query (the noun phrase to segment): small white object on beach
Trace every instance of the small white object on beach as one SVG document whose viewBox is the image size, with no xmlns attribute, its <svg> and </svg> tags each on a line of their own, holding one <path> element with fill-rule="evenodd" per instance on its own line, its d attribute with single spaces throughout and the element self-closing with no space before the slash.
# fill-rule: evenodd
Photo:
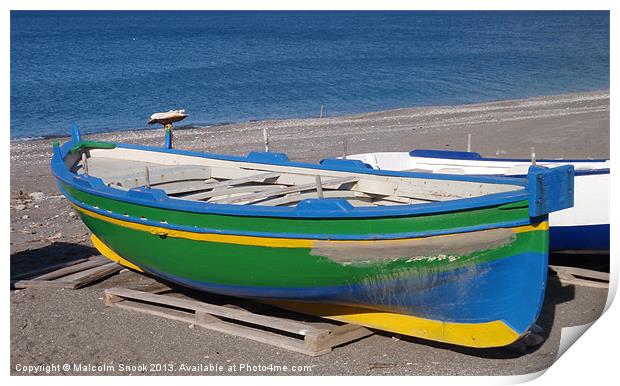
<svg viewBox="0 0 620 386">
<path fill-rule="evenodd" d="M 151 124 L 160 123 L 166 125 L 178 121 L 182 120 L 187 117 L 186 111 L 183 108 L 178 110 L 171 110 L 167 112 L 163 112 L 157 113 L 152 114 L 147 124 Z"/>
<path fill-rule="evenodd" d="M 55 234 L 49 237 L 48 236 L 48 240 L 54 240 L 59 239 L 63 236 L 62 233 L 59 232 Z"/>
<path fill-rule="evenodd" d="M 30 193 L 29 196 L 32 200 L 37 201 L 41 201 L 45 198 L 45 194 L 42 192 L 38 191 L 36 192 Z"/>
</svg>

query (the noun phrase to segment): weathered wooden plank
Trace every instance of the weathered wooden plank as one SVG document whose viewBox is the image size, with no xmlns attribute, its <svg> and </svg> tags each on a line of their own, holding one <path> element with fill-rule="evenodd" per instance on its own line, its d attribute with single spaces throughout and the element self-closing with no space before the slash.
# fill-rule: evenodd
<svg viewBox="0 0 620 386">
<path fill-rule="evenodd" d="M 128 310 L 136 311 L 147 314 L 157 316 L 188 323 L 193 325 L 196 321 L 194 312 L 190 312 L 162 307 L 158 305 L 139 302 L 127 299 L 124 299 L 120 301 L 114 301 L 117 299 L 112 299 L 109 305 Z"/>
<path fill-rule="evenodd" d="M 197 301 L 162 295 L 157 295 L 120 288 L 105 289 L 105 301 L 106 305 L 194 324 L 203 328 L 244 338 L 312 356 L 322 355 L 331 351 L 332 347 L 370 335 L 371 331 L 360 326 L 351 325 L 315 327 L 307 323 L 253 313 L 237 307 L 225 306 L 218 306 Z M 275 332 L 260 329 L 260 327 L 289 332 L 299 335 L 302 339 L 279 334 Z M 256 326 L 243 325 L 235 323 L 235 321 L 249 323 Z"/>
<path fill-rule="evenodd" d="M 276 180 L 277 184 L 282 185 L 295 186 L 309 184 L 315 181 L 316 175 L 292 173 L 284 173 Z M 337 178 L 340 176 L 321 176 L 327 178 Z"/>
<path fill-rule="evenodd" d="M 200 324 L 201 327 L 208 329 L 260 342 L 266 344 L 297 352 L 311 356 L 319 356 L 331 352 L 331 348 L 327 348 L 319 351 L 311 350 L 307 349 L 304 341 L 297 339 L 280 335 L 275 333 L 246 326 L 237 325 L 229 322 L 222 322 L 218 323 L 212 323 Z"/>
<path fill-rule="evenodd" d="M 211 202 L 224 203 L 252 203 L 268 199 L 275 196 L 316 189 L 316 182 L 299 186 L 293 186 L 285 188 L 280 188 L 269 190 L 263 192 L 244 195 L 228 199 L 213 201 Z M 321 182 L 324 188 L 332 186 L 333 187 L 338 187 L 344 184 L 351 183 L 355 183 L 359 181 L 359 177 L 346 177 L 342 178 L 335 178 Z"/>
<path fill-rule="evenodd" d="M 252 192 L 259 192 L 273 190 L 278 185 L 252 185 L 248 186 L 245 186 L 216 189 L 211 191 L 192 194 L 178 197 L 179 198 L 189 200 L 203 200 L 208 199 L 213 197 L 228 196 L 234 194 Z M 279 188 L 284 188 L 283 186 Z"/>
<path fill-rule="evenodd" d="M 69 266 L 55 271 L 32 278 L 32 280 L 51 280 L 55 279 L 72 274 L 73 273 L 83 271 L 93 267 L 97 267 L 102 265 L 110 261 L 102 256 L 78 264 Z"/>
<path fill-rule="evenodd" d="M 176 181 L 197 180 L 205 180 L 211 178 L 211 168 L 208 166 L 184 165 L 177 165 L 179 166 L 157 168 L 149 167 L 150 186 Z M 106 183 L 129 188 L 146 185 L 145 172 L 140 172 L 127 175 L 110 177 L 105 178 Z"/>
<path fill-rule="evenodd" d="M 280 177 L 283 173 L 275 172 L 271 172 L 267 173 L 262 173 L 240 178 L 231 179 L 212 183 L 205 184 L 207 189 L 214 189 L 232 186 L 239 185 L 252 182 L 261 182 L 270 179 L 274 179 Z"/>
<path fill-rule="evenodd" d="M 243 188 L 229 188 L 235 186 L 253 182 L 264 182 L 273 179 L 279 179 L 284 173 L 278 172 L 271 172 L 269 173 L 262 173 L 244 177 L 208 184 L 206 184 L 205 190 L 210 189 L 214 189 L 211 191 L 198 193 L 191 195 L 181 197 L 190 200 L 203 200 L 208 198 L 231 194 L 234 193 L 263 191 L 267 189 L 260 187 L 252 191 L 251 186 Z M 225 190 L 220 188 L 227 189 L 225 194 L 214 194 L 218 191 Z M 280 181 L 278 180 L 276 184 L 280 185 Z M 271 187 L 275 187 L 275 180 L 274 183 Z"/>
<path fill-rule="evenodd" d="M 393 195 L 397 187 L 398 186 L 396 182 L 378 181 L 366 179 L 360 180 L 355 189 L 355 190 L 369 194 L 372 194 L 384 196 L 389 196 Z"/>
<path fill-rule="evenodd" d="M 48 274 L 39 276 L 33 279 L 21 280 L 12 280 L 11 283 L 14 288 L 27 288 L 31 287 L 50 288 L 59 288 L 76 289 L 84 286 L 104 277 L 108 276 L 123 269 L 123 267 L 113 262 L 106 263 L 101 261 L 92 261 L 88 260 L 80 264 L 74 265 L 55 271 Z M 75 270 L 79 265 L 81 269 Z M 67 269 L 72 267 L 72 271 Z"/>
<path fill-rule="evenodd" d="M 606 281 L 608 282 L 610 278 L 610 274 L 606 272 L 591 270 L 575 267 L 560 266 L 554 265 L 548 265 L 551 269 L 558 273 L 565 273 L 577 276 L 599 280 Z"/>
<path fill-rule="evenodd" d="M 75 283 L 67 282 L 60 280 L 37 280 L 31 279 L 29 280 L 24 280 L 12 281 L 11 284 L 13 288 L 19 289 L 35 287 L 38 288 L 61 288 L 74 289 L 76 284 Z"/>
<path fill-rule="evenodd" d="M 168 195 L 172 195 L 179 194 L 195 192 L 205 190 L 204 186 L 208 183 L 218 181 L 214 179 L 207 179 L 205 180 L 201 179 L 199 180 L 194 180 L 176 181 L 168 182 L 163 184 L 153 185 L 155 188 L 164 190 Z"/>
<path fill-rule="evenodd" d="M 71 280 L 76 283 L 75 288 L 80 288 L 91 283 L 108 276 L 118 272 L 123 269 L 123 266 L 113 262 L 99 267 L 97 267 L 92 269 L 81 273 L 76 277 Z"/>
<path fill-rule="evenodd" d="M 345 324 L 330 329 L 329 333 L 315 337 L 306 337 L 305 342 L 306 348 L 313 351 L 318 351 L 334 347 L 355 340 L 360 339 L 373 334 L 372 331 L 362 326 L 350 324 Z"/>
<path fill-rule="evenodd" d="M 150 281 L 150 282 L 133 285 L 128 289 L 136 291 L 140 291 L 145 292 L 157 294 L 173 290 L 167 285 L 156 281 Z"/>
<path fill-rule="evenodd" d="M 362 179 L 358 184 L 355 189 L 365 193 L 379 196 L 383 199 L 404 203 L 416 203 L 415 201 L 423 202 L 452 200 L 457 198 L 472 197 L 476 195 L 481 195 L 480 189 L 474 190 L 477 194 L 471 192 L 466 194 L 462 191 L 449 192 L 434 186 L 432 182 L 427 185 L 421 184 L 413 184 L 405 182 L 387 181 L 379 181 Z"/>
<path fill-rule="evenodd" d="M 433 196 L 439 196 L 439 199 L 445 198 L 449 199 L 475 197 L 487 194 L 504 192 L 517 189 L 521 187 L 509 185 L 472 182 L 465 181 L 445 180 L 437 179 L 411 178 L 407 179 L 399 177 L 398 187 L 395 194 L 402 195 L 397 192 L 408 192 L 421 198 Z"/>
<path fill-rule="evenodd" d="M 331 349 L 325 350 L 318 352 L 306 349 L 303 341 L 295 338 L 283 336 L 272 332 L 261 330 L 247 326 L 242 326 L 232 323 L 223 321 L 216 317 L 208 313 L 198 312 L 196 314 L 168 308 L 164 308 L 153 304 L 147 304 L 129 300 L 125 300 L 118 302 L 114 302 L 112 305 L 119 308 L 143 313 L 197 325 L 206 329 L 244 338 L 302 353 L 309 355 L 319 355 L 331 351 Z"/>
<path fill-rule="evenodd" d="M 286 320 L 279 318 L 252 313 L 248 311 L 229 308 L 196 301 L 165 296 L 119 288 L 106 289 L 106 293 L 125 298 L 135 299 L 193 310 L 200 310 L 209 313 L 213 315 L 242 321 L 255 324 L 267 326 L 281 330 L 302 335 L 316 333 L 317 330 L 312 326 L 299 322 Z"/>
<path fill-rule="evenodd" d="M 83 258 L 77 260 L 69 261 L 48 266 L 18 274 L 12 277 L 11 276 L 11 280 L 18 280 L 36 276 L 51 272 L 56 270 L 77 264 L 88 261 L 88 258 Z"/>
<path fill-rule="evenodd" d="M 608 273 L 596 271 L 573 267 L 555 266 L 550 265 L 549 268 L 555 272 L 557 276 L 550 276 L 558 280 L 563 284 L 569 284 L 587 287 L 607 289 L 609 288 L 609 275 Z"/>
<path fill-rule="evenodd" d="M 229 180 L 241 178 L 254 176 L 260 173 L 265 173 L 278 172 L 274 170 L 265 170 L 249 168 L 243 168 L 241 164 L 233 162 L 234 163 L 227 163 L 226 165 L 214 166 L 212 168 L 212 172 L 211 177 L 220 180 Z"/>
</svg>

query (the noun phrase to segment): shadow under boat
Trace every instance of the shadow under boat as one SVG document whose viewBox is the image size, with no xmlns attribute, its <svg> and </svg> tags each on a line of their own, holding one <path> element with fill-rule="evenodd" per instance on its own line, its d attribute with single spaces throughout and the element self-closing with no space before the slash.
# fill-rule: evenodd
<svg viewBox="0 0 620 386">
<path fill-rule="evenodd" d="M 101 254 L 93 247 L 81 244 L 62 242 L 56 242 L 40 248 L 33 249 L 29 249 L 11 254 L 10 259 L 10 275 L 11 279 L 18 279 L 23 278 L 37 274 L 44 274 L 55 270 L 64 265 L 69 265 L 73 264 L 77 261 L 84 260 Z"/>
</svg>

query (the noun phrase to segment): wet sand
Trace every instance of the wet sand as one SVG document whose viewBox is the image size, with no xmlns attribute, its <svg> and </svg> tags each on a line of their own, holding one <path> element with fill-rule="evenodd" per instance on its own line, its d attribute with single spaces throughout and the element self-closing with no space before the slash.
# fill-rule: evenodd
<svg viewBox="0 0 620 386">
<path fill-rule="evenodd" d="M 267 364 L 314 364 L 312 374 L 522 374 L 546 368 L 555 360 L 561 327 L 586 323 L 598 318 L 606 300 L 606 290 L 551 284 L 539 324 L 546 328 L 547 339 L 542 346 L 524 355 L 501 350 L 468 350 L 411 339 L 393 340 L 389 334 L 377 335 L 338 349 L 324 357 L 310 358 L 260 344 L 199 329 L 189 329 L 186 324 L 104 307 L 101 289 L 141 279 L 135 272 L 125 272 L 94 286 L 76 291 L 31 289 L 11 292 L 11 373 L 16 374 L 16 364 L 129 362 L 136 364 L 159 361 L 240 363 Z M 377 151 L 407 151 L 417 148 L 466 150 L 468 134 L 472 133 L 472 150 L 487 156 L 528 157 L 533 146 L 539 158 L 609 158 L 609 91 L 600 91 L 458 106 L 411 108 L 340 117 L 262 121 L 177 130 L 175 140 L 176 148 L 237 155 L 263 149 L 262 128 L 269 129 L 271 151 L 284 152 L 293 160 L 314 162 L 343 154 L 342 141 L 346 138 L 348 154 Z M 96 254 L 88 239 L 89 233 L 57 191 L 49 168 L 52 139 L 11 142 L 11 274 L 56 262 Z M 88 135 L 90 139 L 154 145 L 163 144 L 163 129 Z"/>
</svg>

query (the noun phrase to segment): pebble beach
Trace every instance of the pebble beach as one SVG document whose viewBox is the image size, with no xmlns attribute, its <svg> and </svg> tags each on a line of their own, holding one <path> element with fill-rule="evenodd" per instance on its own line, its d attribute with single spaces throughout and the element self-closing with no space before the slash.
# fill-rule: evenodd
<svg viewBox="0 0 620 386">
<path fill-rule="evenodd" d="M 292 365 L 311 364 L 309 375 L 504 375 L 529 373 L 548 368 L 556 359 L 561 327 L 592 322 L 601 314 L 607 297 L 607 290 L 550 284 L 539 324 L 545 329 L 545 342 L 537 348 L 524 354 L 499 349 L 473 350 L 382 334 L 378 334 L 335 350 L 331 355 L 313 358 L 210 331 L 191 328 L 182 323 L 105 307 L 102 300 L 103 289 L 143 280 L 136 272 L 126 271 L 86 288 L 74 291 L 55 289 L 11 290 L 11 374 L 20 374 L 17 364 L 90 362 L 95 363 L 147 363 L 164 362 L 241 363 L 250 359 L 254 362 Z M 291 160 L 310 162 L 343 155 L 345 141 L 347 154 L 383 151 L 409 151 L 416 148 L 466 150 L 468 134 L 472 139 L 472 150 L 486 156 L 529 158 L 532 147 L 539 158 L 610 158 L 610 98 L 608 90 L 453 106 L 436 106 L 408 108 L 344 116 L 330 116 L 328 105 L 324 117 L 244 122 L 204 127 L 180 127 L 175 130 L 175 148 L 223 154 L 244 155 L 250 151 L 263 150 L 263 128 L 269 132 L 270 151 L 286 153 Z M 57 190 L 49 165 L 53 140 L 64 142 L 67 138 L 11 141 L 10 152 L 10 227 L 11 275 L 71 258 L 88 257 L 97 253 L 90 243 L 89 232 Z M 161 128 L 87 135 L 88 139 L 158 146 L 164 143 L 164 132 Z M 251 371 L 243 375 L 276 375 Z M 56 374 L 77 374 L 71 370 Z M 148 371 L 135 371 L 141 374 L 154 374 Z"/>
</svg>

